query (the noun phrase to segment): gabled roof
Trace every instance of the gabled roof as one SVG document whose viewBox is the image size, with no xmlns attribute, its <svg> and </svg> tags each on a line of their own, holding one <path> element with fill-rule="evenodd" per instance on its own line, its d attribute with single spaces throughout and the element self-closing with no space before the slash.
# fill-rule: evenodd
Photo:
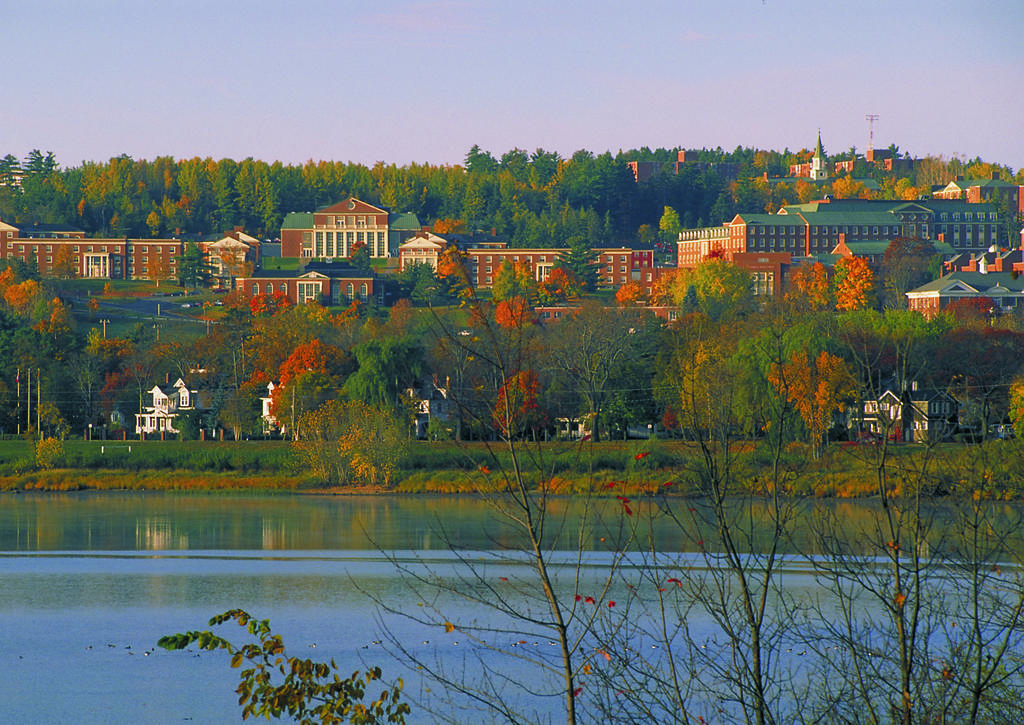
<svg viewBox="0 0 1024 725">
<path fill-rule="evenodd" d="M 19 231 L 18 228 L 5 223 L 0 219 L 0 231 Z"/>
<path fill-rule="evenodd" d="M 388 214 L 387 210 L 362 201 L 354 197 L 350 198 L 319 209 L 315 213 L 340 213 L 367 214 Z"/>
<path fill-rule="evenodd" d="M 909 295 L 922 296 L 926 294 L 977 296 L 983 295 L 1003 297 L 1009 295 L 1019 295 L 1024 293 L 1024 275 L 1018 275 L 1015 280 L 1011 272 L 991 272 L 987 273 L 975 272 L 955 271 L 943 277 L 925 284 L 907 293 Z"/>
<path fill-rule="evenodd" d="M 437 250 L 444 249 L 447 245 L 447 241 L 443 238 L 428 232 L 421 232 L 411 238 L 406 242 L 400 245 L 399 249 L 428 249 Z"/>
</svg>

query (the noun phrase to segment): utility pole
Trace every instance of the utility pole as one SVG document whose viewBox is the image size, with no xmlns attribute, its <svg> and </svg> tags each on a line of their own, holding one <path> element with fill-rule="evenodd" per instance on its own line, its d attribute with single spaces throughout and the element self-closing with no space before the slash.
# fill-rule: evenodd
<svg viewBox="0 0 1024 725">
<path fill-rule="evenodd" d="M 17 392 L 16 396 L 17 402 L 17 433 L 20 438 L 21 431 L 21 408 L 20 385 L 20 368 L 17 368 L 16 381 Z"/>
<path fill-rule="evenodd" d="M 41 429 L 41 378 L 40 369 L 37 367 L 37 402 L 36 409 L 37 413 L 36 418 L 36 429 L 39 434 L 40 439 L 42 438 Z"/>
<path fill-rule="evenodd" d="M 31 430 L 31 368 L 28 368 L 27 394 L 26 396 L 27 404 L 26 427 L 27 431 Z"/>
</svg>

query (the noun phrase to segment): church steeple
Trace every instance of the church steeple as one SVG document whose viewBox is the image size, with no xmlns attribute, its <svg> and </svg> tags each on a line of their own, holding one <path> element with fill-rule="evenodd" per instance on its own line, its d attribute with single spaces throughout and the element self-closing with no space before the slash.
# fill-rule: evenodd
<svg viewBox="0 0 1024 725">
<path fill-rule="evenodd" d="M 812 180 L 823 180 L 828 178 L 827 161 L 821 139 L 821 135 L 819 130 L 815 152 L 811 162 L 811 172 L 810 176 Z"/>
</svg>

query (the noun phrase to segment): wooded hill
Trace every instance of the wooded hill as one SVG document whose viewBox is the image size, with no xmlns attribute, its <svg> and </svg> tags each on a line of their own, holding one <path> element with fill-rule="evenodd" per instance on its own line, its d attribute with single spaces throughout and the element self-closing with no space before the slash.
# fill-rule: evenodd
<svg viewBox="0 0 1024 725">
<path fill-rule="evenodd" d="M 522 247 L 550 246 L 580 235 L 593 245 L 654 240 L 660 231 L 668 238 L 674 230 L 658 228 L 667 206 L 674 209 L 682 228 L 720 224 L 739 212 L 762 212 L 830 193 L 838 197 L 869 194 L 882 198 L 915 198 L 959 174 L 972 178 L 987 178 L 994 169 L 1011 179 L 1013 170 L 981 161 L 930 157 L 916 160 L 913 171 L 888 174 L 876 169 L 866 170 L 881 187 L 871 192 L 847 176 L 821 186 L 798 180 L 765 182 L 763 176 L 786 177 L 790 164 L 810 158 L 810 150 L 776 152 L 738 147 L 730 153 L 719 149 L 695 151 L 696 162 L 675 167 L 676 149 L 644 149 L 597 154 L 582 149 L 566 159 L 551 151 L 513 149 L 497 157 L 473 145 L 461 165 L 397 164 L 376 163 L 372 168 L 351 162 L 309 160 L 301 166 L 256 160 L 158 158 L 138 161 L 124 155 L 105 161 L 62 167 L 53 154 L 33 150 L 23 162 L 10 154 L 0 160 L 0 219 L 15 224 L 63 224 L 77 227 L 94 236 L 158 236 L 215 233 L 238 226 L 266 239 L 276 238 L 286 212 L 310 211 L 352 195 L 395 212 L 412 212 L 439 233 L 484 230 Z M 630 161 L 657 161 L 660 169 L 649 180 L 637 184 L 626 164 Z M 723 179 L 714 164 L 735 164 L 736 180 Z M 848 158 L 855 148 L 833 158 Z"/>
</svg>

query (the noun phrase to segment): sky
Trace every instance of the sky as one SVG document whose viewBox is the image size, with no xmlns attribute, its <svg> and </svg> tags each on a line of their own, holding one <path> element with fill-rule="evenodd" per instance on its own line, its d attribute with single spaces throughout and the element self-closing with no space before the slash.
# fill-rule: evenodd
<svg viewBox="0 0 1024 725">
<path fill-rule="evenodd" d="M 0 0 L 0 20 L 6 51 L 0 70 L 0 153 L 24 158 L 32 148 L 53 152 L 63 167 L 127 154 L 136 159 L 210 157 L 301 163 L 310 159 L 361 162 L 459 164 L 474 143 L 498 156 L 511 148 L 601 152 L 637 148 L 813 148 L 819 129 L 827 153 L 868 148 L 868 114 L 877 114 L 873 145 L 924 155 L 979 157 L 1018 169 L 1024 166 L 1024 3 L 1017 0 L 715 0 L 589 1 L 350 0 Z"/>
</svg>

